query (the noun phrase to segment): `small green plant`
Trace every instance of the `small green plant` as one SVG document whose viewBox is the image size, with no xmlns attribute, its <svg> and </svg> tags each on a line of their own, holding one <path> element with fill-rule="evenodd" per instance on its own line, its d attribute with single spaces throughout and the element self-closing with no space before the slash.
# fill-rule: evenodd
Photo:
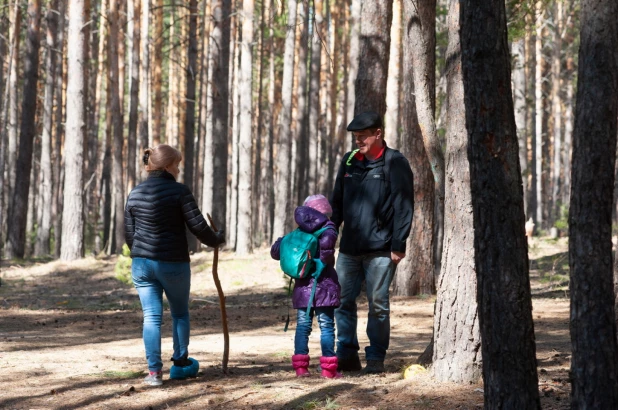
<svg viewBox="0 0 618 410">
<path fill-rule="evenodd" d="M 140 377 L 144 375 L 144 371 L 117 371 L 109 370 L 111 371 L 107 371 L 103 372 L 103 376 L 107 378 L 136 378 Z"/>
<path fill-rule="evenodd" d="M 297 408 L 300 410 L 313 410 L 318 408 L 320 404 L 320 402 L 318 399 L 314 399 L 303 403 Z"/>
<path fill-rule="evenodd" d="M 339 404 L 336 403 L 336 400 L 329 397 L 327 397 L 324 405 L 324 409 L 330 410 L 334 410 L 339 408 L 340 407 Z"/>
<path fill-rule="evenodd" d="M 132 260 L 130 257 L 130 251 L 127 245 L 124 243 L 122 250 L 122 255 L 119 255 L 114 269 L 115 274 L 115 278 L 121 282 L 128 285 L 132 284 L 131 268 L 132 264 Z"/>
<path fill-rule="evenodd" d="M 236 280 L 232 282 L 232 285 L 235 286 L 241 286 L 243 285 L 243 281 L 241 280 Z"/>
</svg>

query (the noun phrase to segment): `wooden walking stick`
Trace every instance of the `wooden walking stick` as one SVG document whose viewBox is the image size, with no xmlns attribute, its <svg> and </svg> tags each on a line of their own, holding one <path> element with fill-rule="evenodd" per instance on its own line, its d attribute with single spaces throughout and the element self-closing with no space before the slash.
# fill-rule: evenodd
<svg viewBox="0 0 618 410">
<path fill-rule="evenodd" d="M 227 367 L 229 356 L 229 335 L 227 321 L 225 298 L 218 275 L 217 269 L 218 267 L 218 256 L 219 246 L 215 246 L 214 249 L 212 272 L 214 281 L 218 292 L 221 314 L 222 325 L 224 338 L 224 349 L 222 367 L 223 373 L 227 375 Z M 214 232 L 219 232 L 216 227 L 210 214 L 207 214 L 207 217 Z"/>
</svg>

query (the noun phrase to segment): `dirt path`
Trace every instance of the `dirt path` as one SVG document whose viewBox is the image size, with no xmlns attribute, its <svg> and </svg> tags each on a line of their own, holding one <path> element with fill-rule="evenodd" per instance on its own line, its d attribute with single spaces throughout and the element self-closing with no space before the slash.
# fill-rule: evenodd
<svg viewBox="0 0 618 410">
<path fill-rule="evenodd" d="M 264 250 L 247 259 L 234 258 L 232 254 L 223 254 L 220 275 L 227 298 L 230 335 L 229 375 L 224 376 L 221 371 L 223 345 L 217 295 L 210 273 L 212 253 L 193 255 L 191 356 L 200 360 L 201 370 L 196 379 L 181 381 L 164 380 L 163 388 L 148 388 L 141 384 L 146 368 L 141 337 L 141 311 L 135 289 L 114 278 L 115 258 L 100 260 L 90 258 L 69 264 L 58 262 L 12 266 L 5 261 L 1 263 L 0 312 L 0 409 L 157 409 L 180 408 L 203 409 L 467 409 L 483 408 L 482 383 L 464 386 L 439 383 L 423 373 L 408 381 L 401 378 L 402 369 L 414 362 L 431 338 L 433 298 L 394 298 L 392 305 L 392 339 L 386 363 L 387 373 L 382 376 L 360 376 L 353 374 L 338 380 L 325 380 L 315 376 L 305 380 L 296 380 L 290 367 L 290 357 L 293 351 L 294 320 L 286 334 L 283 329 L 289 299 L 286 295 L 286 279 L 272 272 L 277 266 Z M 540 385 L 543 409 L 568 409 L 570 346 L 568 332 L 568 304 L 564 266 L 565 244 L 536 242 L 531 245 L 531 273 Z M 163 352 L 171 356 L 171 319 L 167 311 L 163 328 Z M 313 372 L 319 357 L 319 332 L 316 328 L 310 340 Z M 359 314 L 359 330 L 366 326 L 366 305 L 363 301 Z M 360 331 L 361 345 L 367 342 L 365 335 Z"/>
</svg>

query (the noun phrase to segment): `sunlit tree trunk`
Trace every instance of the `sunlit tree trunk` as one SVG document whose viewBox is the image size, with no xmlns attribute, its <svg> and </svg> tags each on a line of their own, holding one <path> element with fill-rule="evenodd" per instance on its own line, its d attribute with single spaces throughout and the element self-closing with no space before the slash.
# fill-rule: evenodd
<svg viewBox="0 0 618 410">
<path fill-rule="evenodd" d="M 612 211 L 618 120 L 618 3 L 610 0 L 583 0 L 581 4 L 581 26 L 576 108 L 573 139 L 572 188 L 569 215 L 569 253 L 571 301 L 570 308 L 570 330 L 572 350 L 571 369 L 571 409 L 618 409 L 618 352 L 615 321 L 612 262 Z"/>
<path fill-rule="evenodd" d="M 232 77 L 230 81 L 231 85 L 231 107 L 230 111 L 232 116 L 230 120 L 231 126 L 231 162 L 228 163 L 228 173 L 232 176 L 228 189 L 227 224 L 230 228 L 229 235 L 228 246 L 234 249 L 236 248 L 238 229 L 238 182 L 239 164 L 238 160 L 239 148 L 239 115 L 240 95 L 238 86 L 238 82 L 240 69 L 240 48 L 238 47 L 241 33 L 238 27 L 238 19 L 232 19 L 231 36 L 232 38 L 230 55 L 232 56 L 232 67 L 231 71 Z M 235 9 L 238 5 L 240 0 L 236 0 Z"/>
<path fill-rule="evenodd" d="M 236 250 L 239 255 L 244 255 L 252 252 L 252 242 L 251 225 L 253 201 L 251 196 L 252 172 L 252 119 L 253 109 L 252 98 L 253 94 L 252 90 L 253 38 L 253 17 L 254 9 L 253 0 L 244 0 L 242 12 L 242 42 L 240 43 L 241 55 L 239 85 L 238 83 L 239 93 L 243 96 L 240 100 L 239 125 L 240 136 L 239 141 L 239 170 L 238 193 L 240 199 L 238 205 L 238 232 Z"/>
<path fill-rule="evenodd" d="M 299 42 L 298 53 L 298 73 L 297 96 L 297 105 L 296 128 L 294 134 L 296 142 L 296 162 L 295 166 L 296 170 L 295 174 L 296 178 L 295 183 L 297 195 L 296 202 L 301 204 L 308 195 L 307 183 L 305 183 L 307 176 L 307 167 L 308 161 L 307 150 L 310 138 L 308 132 L 308 115 L 307 104 L 308 98 L 307 75 L 307 58 L 309 47 L 309 10 L 305 9 L 305 3 L 301 2 L 298 5 Z"/>
<path fill-rule="evenodd" d="M 133 0 L 141 3 L 140 44 L 140 51 L 141 57 L 139 63 L 139 97 L 138 120 L 138 133 L 139 137 L 138 142 L 138 164 L 142 167 L 141 157 L 145 148 L 149 147 L 150 141 L 149 124 L 151 124 L 150 109 L 150 80 L 151 76 L 150 67 L 150 46 L 152 39 L 149 33 L 150 23 L 150 10 L 151 0 Z M 138 179 L 141 180 L 138 173 Z"/>
<path fill-rule="evenodd" d="M 528 139 L 526 117 L 527 112 L 526 101 L 527 90 L 525 70 L 525 38 L 523 37 L 513 41 L 511 46 L 513 58 L 513 92 L 515 116 L 519 146 L 519 159 L 522 175 L 523 190 L 525 211 L 527 210 L 526 204 L 528 203 L 528 148 L 527 150 Z"/>
<path fill-rule="evenodd" d="M 573 126 L 574 118 L 573 110 L 574 96 L 574 82 L 573 78 L 574 74 L 574 67 L 573 56 L 568 56 L 566 64 L 566 88 L 564 104 L 565 106 L 564 144 L 564 155 L 563 159 L 564 167 L 564 181 L 562 195 L 562 200 L 564 204 L 570 203 L 571 185 L 571 169 L 572 147 Z"/>
<path fill-rule="evenodd" d="M 23 258 L 25 249 L 25 239 L 30 181 L 30 173 L 32 168 L 33 146 L 36 131 L 37 89 L 37 84 L 39 60 L 41 0 L 30 0 L 28 4 L 28 29 L 26 39 L 26 53 L 24 59 L 24 67 L 23 96 L 18 154 L 15 171 L 15 183 L 8 212 L 8 235 L 5 253 L 8 258 Z"/>
<path fill-rule="evenodd" d="M 474 263 L 475 257 L 471 190 L 470 183 L 470 166 L 467 155 L 468 137 L 465 132 L 466 114 L 464 103 L 464 92 L 461 65 L 461 57 L 459 0 L 450 0 L 448 17 L 448 46 L 446 54 L 446 72 L 447 84 L 445 105 L 448 118 L 446 131 L 447 147 L 446 156 L 444 244 L 441 271 L 437 283 L 437 294 L 434 318 L 433 374 L 437 380 L 462 383 L 475 383 L 481 375 L 481 343 L 477 307 L 477 279 Z"/>
<path fill-rule="evenodd" d="M 349 65 L 348 70 L 347 97 L 346 126 L 353 118 L 355 114 L 356 96 L 356 89 L 355 84 L 358 73 L 359 66 L 360 34 L 361 10 L 361 0 L 351 0 L 350 11 L 350 32 L 349 36 L 350 40 L 349 51 Z M 354 144 L 352 137 L 351 140 L 350 147 Z M 347 150 L 346 146 L 343 151 Z"/>
<path fill-rule="evenodd" d="M 84 251 L 83 232 L 84 228 L 83 209 L 83 169 L 84 143 L 86 136 L 86 116 L 87 52 L 88 26 L 85 24 L 89 16 L 87 0 L 70 0 L 69 7 L 67 52 L 68 66 L 67 75 L 68 79 L 67 90 L 67 114 L 65 149 L 65 170 L 64 199 L 61 260 L 73 260 L 82 257 Z"/>
<path fill-rule="evenodd" d="M 15 187 L 18 141 L 18 110 L 19 96 L 18 98 L 19 79 L 18 74 L 21 61 L 20 54 L 20 29 L 22 16 L 21 7 L 16 1 L 14 8 L 10 42 L 13 46 L 12 59 L 10 66 L 7 107 L 8 112 L 6 125 L 8 138 L 7 151 L 7 169 L 8 173 L 7 206 L 9 206 Z"/>
<path fill-rule="evenodd" d="M 314 0 L 313 19 L 312 23 L 313 31 L 311 38 L 311 48 L 309 84 L 309 93 L 307 153 L 308 157 L 306 165 L 307 172 L 306 185 L 308 194 L 312 194 L 316 192 L 317 186 L 317 176 L 319 140 L 320 102 L 320 85 L 322 58 L 322 27 L 323 23 L 322 6 L 322 0 Z"/>
<path fill-rule="evenodd" d="M 53 164 L 53 190 L 52 209 L 55 245 L 54 254 L 56 258 L 60 258 L 61 254 L 63 213 L 64 171 L 65 167 L 62 167 L 62 146 L 65 134 L 64 113 L 64 94 L 66 74 L 65 64 L 67 64 L 65 57 L 65 48 L 66 6 L 65 1 L 60 1 L 58 5 L 58 28 L 57 41 L 58 45 L 57 50 L 56 80 L 55 103 L 56 108 L 55 113 L 55 128 L 56 130 L 53 143 L 54 148 L 52 156 Z"/>
<path fill-rule="evenodd" d="M 277 238 L 284 235 L 289 225 L 291 209 L 291 184 L 289 172 L 291 142 L 290 138 L 293 84 L 294 50 L 296 32 L 297 0 L 287 0 L 287 7 L 288 16 L 287 23 L 288 31 L 286 36 L 281 97 L 282 106 L 278 126 L 278 136 L 275 179 L 275 212 L 273 232 L 273 237 Z"/>
<path fill-rule="evenodd" d="M 402 27 L 402 0 L 393 0 L 393 13 L 390 37 L 390 53 L 388 71 L 386 101 L 386 112 L 384 118 L 385 135 L 391 148 L 399 148 L 395 142 L 399 140 L 399 131 L 398 127 L 399 121 L 399 90 L 401 81 L 400 76 L 400 52 L 402 45 Z"/>
</svg>

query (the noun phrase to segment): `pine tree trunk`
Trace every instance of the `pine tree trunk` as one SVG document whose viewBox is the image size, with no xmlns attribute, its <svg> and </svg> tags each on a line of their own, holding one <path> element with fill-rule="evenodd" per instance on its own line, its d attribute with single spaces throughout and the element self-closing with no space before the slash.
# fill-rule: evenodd
<svg viewBox="0 0 618 410">
<path fill-rule="evenodd" d="M 230 53 L 232 57 L 233 66 L 231 70 L 232 76 L 230 81 L 231 85 L 232 105 L 230 110 L 231 116 L 231 153 L 231 161 L 228 165 L 228 172 L 231 176 L 231 180 L 229 187 L 227 203 L 228 203 L 226 216 L 227 224 L 230 227 L 228 245 L 232 250 L 236 248 L 238 228 L 238 182 L 239 164 L 238 160 L 239 148 L 239 115 L 240 95 L 238 87 L 238 83 L 240 68 L 240 50 L 238 46 L 240 39 L 241 33 L 236 23 L 237 19 L 232 20 L 231 32 L 232 40 Z M 235 9 L 239 0 L 236 0 Z"/>
<path fill-rule="evenodd" d="M 569 248 L 571 301 L 570 330 L 572 347 L 571 374 L 572 391 L 571 398 L 571 407 L 575 409 L 607 409 L 618 408 L 618 356 L 614 304 L 612 261 L 612 209 L 616 152 L 616 141 L 618 130 L 618 5 L 615 1 L 601 0 L 586 0 L 581 2 L 581 40 L 579 52 L 578 84 L 573 142 L 572 189 L 569 217 Z"/>
<path fill-rule="evenodd" d="M 309 10 L 305 9 L 305 4 L 302 2 L 298 4 L 298 25 L 300 26 L 298 54 L 298 73 L 297 96 L 297 105 L 296 128 L 294 135 L 296 142 L 296 167 L 294 186 L 295 184 L 297 194 L 295 198 L 297 203 L 302 203 L 308 195 L 307 184 L 305 183 L 307 176 L 307 164 L 309 163 L 307 155 L 307 150 L 310 139 L 307 128 L 308 126 L 308 108 L 307 103 L 308 97 L 307 74 L 307 56 L 309 48 Z"/>
<path fill-rule="evenodd" d="M 278 126 L 278 138 L 276 163 L 275 184 L 275 214 L 273 232 L 273 237 L 277 238 L 283 236 L 288 229 L 292 208 L 290 203 L 291 195 L 291 184 L 289 172 L 291 153 L 291 142 L 290 138 L 293 85 L 294 51 L 296 32 L 297 0 L 287 0 L 288 17 L 287 22 L 288 32 L 286 36 L 281 97 L 282 106 Z"/>
<path fill-rule="evenodd" d="M 129 114 L 128 127 L 127 156 L 127 192 L 130 192 L 136 184 L 136 165 L 138 138 L 138 114 L 140 86 L 139 78 L 140 76 L 140 51 L 141 19 L 140 0 L 129 0 L 128 8 L 129 12 L 128 21 L 129 51 L 130 71 L 129 69 L 130 89 Z"/>
<path fill-rule="evenodd" d="M 386 112 L 384 118 L 385 135 L 388 135 L 388 139 L 389 147 L 399 149 L 395 141 L 399 141 L 399 131 L 398 127 L 400 114 L 399 99 L 399 89 L 402 82 L 401 77 L 406 74 L 401 74 L 400 59 L 400 52 L 402 48 L 402 36 L 406 36 L 402 32 L 402 4 L 403 0 L 393 0 L 393 13 L 390 36 L 390 45 L 386 100 Z M 405 67 L 411 71 L 412 67 Z"/>
<path fill-rule="evenodd" d="M 54 233 L 55 245 L 54 254 L 56 258 L 60 258 L 62 245 L 63 204 L 64 180 L 64 167 L 61 166 L 62 162 L 62 149 L 63 137 L 65 133 L 64 106 L 64 91 L 67 78 L 65 67 L 65 45 L 66 9 L 66 5 L 64 1 L 60 1 L 58 7 L 59 16 L 57 41 L 58 43 L 57 63 L 56 67 L 57 73 L 56 77 L 57 81 L 56 87 L 55 98 L 56 102 L 55 123 L 56 129 L 54 141 L 53 164 L 53 189 L 52 212 L 54 224 Z"/>
<path fill-rule="evenodd" d="M 84 228 L 83 207 L 83 169 L 84 147 L 83 142 L 86 137 L 86 87 L 87 81 L 86 77 L 88 26 L 85 24 L 88 18 L 87 2 L 80 0 L 70 0 L 69 7 L 68 47 L 67 52 L 68 66 L 67 75 L 68 79 L 67 90 L 67 112 L 72 114 L 67 116 L 66 127 L 65 152 L 65 169 L 64 200 L 62 236 L 61 260 L 73 260 L 82 257 L 84 251 L 83 232 Z"/>
<path fill-rule="evenodd" d="M 238 222 L 236 252 L 241 256 L 252 252 L 252 238 L 251 227 L 253 200 L 251 195 L 252 173 L 252 122 L 253 114 L 252 95 L 252 68 L 253 60 L 252 56 L 253 32 L 253 19 L 254 7 L 253 0 L 244 0 L 242 12 L 242 41 L 239 46 L 241 50 L 240 74 L 238 87 L 241 97 L 240 101 L 239 124 L 239 169 L 238 194 L 240 199 L 238 203 Z"/>
<path fill-rule="evenodd" d="M 154 96 L 153 108 L 152 143 L 153 146 L 159 145 L 162 141 L 161 131 L 162 129 L 162 69 L 163 59 L 162 55 L 163 43 L 163 0 L 154 0 L 154 18 L 153 57 L 152 78 L 152 84 Z"/>
<path fill-rule="evenodd" d="M 562 113 L 561 106 L 562 102 L 560 93 L 561 87 L 561 55 L 562 3 L 557 1 L 554 5 L 554 42 L 553 46 L 551 67 L 552 77 L 551 98 L 553 122 L 553 161 L 551 173 L 551 182 L 552 192 L 550 214 L 550 225 L 553 226 L 555 221 L 560 218 L 560 207 L 559 196 L 562 188 L 561 186 L 562 182 L 561 173 L 562 168 L 561 164 L 562 152 Z"/>
<path fill-rule="evenodd" d="M 118 4 L 116 0 L 111 0 L 108 16 L 109 31 L 108 56 L 110 87 L 110 95 L 107 96 L 111 101 L 112 129 L 112 154 L 113 158 L 112 165 L 112 179 L 111 183 L 113 202 L 113 241 L 111 245 L 111 253 L 116 254 L 121 254 L 124 241 L 124 200 L 125 202 L 123 175 L 123 148 L 124 144 L 123 137 L 123 119 L 120 94 L 119 60 L 120 58 L 118 46 L 119 25 L 118 10 Z"/>
<path fill-rule="evenodd" d="M 360 29 L 359 40 L 360 44 L 358 72 L 355 83 L 355 90 L 356 98 L 354 110 L 355 114 L 370 110 L 378 113 L 383 116 L 386 110 L 386 83 L 388 76 L 388 67 L 390 47 L 390 31 L 392 16 L 392 1 L 384 2 L 380 0 L 364 0 L 361 6 Z"/>
<path fill-rule="evenodd" d="M 536 9 L 537 21 L 536 26 L 535 53 L 536 58 L 535 67 L 535 92 L 534 96 L 535 102 L 535 137 L 534 141 L 535 147 L 535 172 L 532 177 L 536 180 L 536 198 L 535 221 L 537 228 L 541 229 L 544 222 L 543 217 L 543 174 L 542 170 L 543 160 L 543 124 L 544 120 L 543 105 L 543 67 L 542 38 L 543 26 L 540 21 L 543 17 L 543 6 L 542 2 L 536 2 Z"/>
<path fill-rule="evenodd" d="M 481 3 L 463 0 L 461 4 L 461 51 L 466 127 L 467 133 L 473 215 L 475 261 L 477 280 L 479 322 L 481 331 L 485 407 L 491 409 L 540 409 L 528 261 L 527 244 L 524 229 L 525 219 L 511 85 L 511 65 L 507 36 L 505 3 L 498 0 Z M 491 24 L 478 24 L 480 20 Z"/>
<path fill-rule="evenodd" d="M 0 122 L 0 249 L 4 249 L 5 245 L 7 229 L 7 211 L 15 178 L 11 177 L 14 173 L 16 146 L 16 138 L 8 131 L 12 129 L 10 120 L 14 112 L 16 113 L 16 88 L 14 83 L 17 77 L 17 69 L 16 65 L 19 60 L 17 56 L 19 48 L 19 30 L 21 14 L 18 4 L 18 0 L 16 0 L 11 14 L 13 23 L 7 22 L 10 27 L 9 40 L 9 47 L 7 69 L 7 84 L 2 94 L 3 101 Z M 0 70 L 4 71 L 4 66 L 0 66 Z M 8 177 L 5 181 L 5 169 Z M 10 137 L 14 137 L 13 141 Z M 4 81 L 2 85 L 4 88 Z"/>
<path fill-rule="evenodd" d="M 311 56 L 309 84 L 308 141 L 308 145 L 307 152 L 308 156 L 306 165 L 307 173 L 306 184 L 308 196 L 309 195 L 317 192 L 317 176 L 319 140 L 320 98 L 320 80 L 322 59 L 322 27 L 323 23 L 322 6 L 322 0 L 314 0 L 313 31 L 311 38 Z"/>
<path fill-rule="evenodd" d="M 212 129 L 211 148 L 208 147 L 208 137 L 206 143 L 207 152 L 213 155 L 206 155 L 205 162 L 212 162 L 212 172 L 206 165 L 204 175 L 204 198 L 211 198 L 211 202 L 206 200 L 203 207 L 206 211 L 211 210 L 213 219 L 219 229 L 225 229 L 226 216 L 228 161 L 228 117 L 230 46 L 230 26 L 231 0 L 213 0 L 211 8 L 213 18 L 210 45 L 211 60 L 208 69 L 212 71 Z"/>
<path fill-rule="evenodd" d="M 564 166 L 564 186 L 562 198 L 563 203 L 566 204 L 570 203 L 571 187 L 571 170 L 572 148 L 573 127 L 574 117 L 573 111 L 574 93 L 574 84 L 573 76 L 574 70 L 572 57 L 568 57 L 567 60 L 566 87 L 565 104 L 564 149 L 564 156 L 563 160 Z"/>
<path fill-rule="evenodd" d="M 463 81 L 461 69 L 461 57 L 459 0 L 450 0 L 448 19 L 448 46 L 446 56 L 447 65 L 446 69 L 447 86 L 445 103 L 448 117 L 446 133 L 447 145 L 446 158 L 444 244 L 442 263 L 437 285 L 437 294 L 434 319 L 433 375 L 437 380 L 462 383 L 475 383 L 481 375 L 481 341 L 477 309 L 477 278 L 474 264 L 475 256 L 473 228 L 472 203 L 470 188 L 470 166 L 467 155 L 468 138 L 465 132 L 465 114 Z"/>
<path fill-rule="evenodd" d="M 512 53 L 514 61 L 513 70 L 513 92 L 515 116 L 519 146 L 519 160 L 522 174 L 522 178 L 525 212 L 528 216 L 526 205 L 529 197 L 528 188 L 528 152 L 527 147 L 528 137 L 526 125 L 527 125 L 527 116 L 526 97 L 527 93 L 525 69 L 525 39 L 523 37 L 512 42 Z"/>
<path fill-rule="evenodd" d="M 28 197 L 30 186 L 30 173 L 32 168 L 33 146 L 36 130 L 37 88 L 37 84 L 39 60 L 40 30 L 40 0 L 30 0 L 28 4 L 28 30 L 26 38 L 26 52 L 24 60 L 24 86 L 18 155 L 16 165 L 15 183 L 8 214 L 8 221 L 12 221 L 8 227 L 8 239 L 5 251 L 8 258 L 23 258 L 25 250 L 25 239 L 28 204 Z"/>
<path fill-rule="evenodd" d="M 150 142 L 149 124 L 151 124 L 150 111 L 150 78 L 151 74 L 150 67 L 150 45 L 152 40 L 149 34 L 150 22 L 150 0 L 133 0 L 141 3 L 140 43 L 140 49 L 141 57 L 139 63 L 140 72 L 139 97 L 138 122 L 138 133 L 139 137 L 138 144 L 138 161 L 141 169 L 142 165 L 141 157 L 144 151 L 149 146 Z"/>
<path fill-rule="evenodd" d="M 58 0 L 54 0 L 46 15 L 47 23 L 46 43 L 47 51 L 45 65 L 46 78 L 45 82 L 43 116 L 43 132 L 41 138 L 41 161 L 40 187 L 41 201 L 39 209 L 41 216 L 37 234 L 34 255 L 40 257 L 50 254 L 51 213 L 52 187 L 51 141 L 52 137 L 53 101 L 56 81 L 55 76 L 55 69 L 57 60 L 55 55 L 57 26 L 57 16 L 55 12 L 57 10 Z"/>
<path fill-rule="evenodd" d="M 348 81 L 347 86 L 348 93 L 347 100 L 347 113 L 346 126 L 353 118 L 355 114 L 355 110 L 357 95 L 356 87 L 355 86 L 359 68 L 360 45 L 361 17 L 361 0 L 351 0 L 350 11 L 350 35 Z M 350 147 L 354 146 L 354 141 L 352 137 Z M 344 147 L 344 151 L 346 151 L 348 147 Z"/>
</svg>

